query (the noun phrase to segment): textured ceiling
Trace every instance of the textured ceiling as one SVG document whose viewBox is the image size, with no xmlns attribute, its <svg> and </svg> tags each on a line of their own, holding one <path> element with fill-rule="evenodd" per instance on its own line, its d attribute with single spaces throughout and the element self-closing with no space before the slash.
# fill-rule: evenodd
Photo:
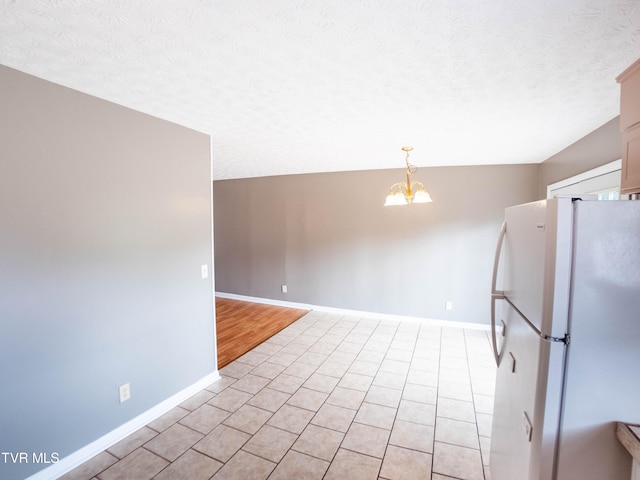
<svg viewBox="0 0 640 480">
<path fill-rule="evenodd" d="M 415 147 L 410 160 L 419 166 L 524 163 L 541 162 L 619 114 L 619 88 L 614 78 L 640 56 L 640 1 L 636 0 L 178 0 L 0 0 L 0 63 L 54 82 L 211 134 L 215 179 L 298 173 L 403 167 L 403 144 Z"/>
</svg>

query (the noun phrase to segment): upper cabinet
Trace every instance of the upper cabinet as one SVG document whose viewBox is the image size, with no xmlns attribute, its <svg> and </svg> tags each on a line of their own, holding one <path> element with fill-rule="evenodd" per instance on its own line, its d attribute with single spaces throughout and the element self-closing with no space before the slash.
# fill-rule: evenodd
<svg viewBox="0 0 640 480">
<path fill-rule="evenodd" d="M 616 78 L 621 87 L 621 101 L 620 128 L 622 132 L 622 160 L 621 193 L 625 194 L 640 193 L 640 58 Z"/>
</svg>

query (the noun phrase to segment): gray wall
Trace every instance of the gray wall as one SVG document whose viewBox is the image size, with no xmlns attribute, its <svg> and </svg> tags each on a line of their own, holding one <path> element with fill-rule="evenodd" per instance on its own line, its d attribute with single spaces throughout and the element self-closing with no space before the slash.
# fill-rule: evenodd
<svg viewBox="0 0 640 480">
<path fill-rule="evenodd" d="M 434 203 L 401 207 L 382 207 L 390 185 L 403 179 L 403 169 L 284 176 L 218 181 L 214 182 L 216 289 L 223 292 L 347 309 L 487 324 L 489 320 L 489 286 L 495 244 L 506 206 L 537 200 L 539 165 L 506 166 L 420 168 L 414 178 L 424 181 L 433 198 Z M 444 311 L 447 299 L 455 302 L 453 311 Z M 287 284 L 289 293 L 280 293 L 281 284 Z"/>
<path fill-rule="evenodd" d="M 2 368 L 2 408 L 0 412 L 0 452 L 57 452 L 62 457 L 86 445 L 216 370 L 212 281 L 200 279 L 200 264 L 211 264 L 210 167 L 210 141 L 208 136 L 0 66 L 0 330 L 0 364 Z M 0 464 L 0 479 L 22 479 L 44 466 Z M 132 399 L 119 405 L 118 385 L 131 383 Z"/>
<path fill-rule="evenodd" d="M 611 120 L 555 155 L 541 163 L 539 193 L 540 198 L 546 198 L 546 190 L 548 185 L 584 172 L 621 158 L 621 134 L 619 128 L 619 116 Z"/>
</svg>

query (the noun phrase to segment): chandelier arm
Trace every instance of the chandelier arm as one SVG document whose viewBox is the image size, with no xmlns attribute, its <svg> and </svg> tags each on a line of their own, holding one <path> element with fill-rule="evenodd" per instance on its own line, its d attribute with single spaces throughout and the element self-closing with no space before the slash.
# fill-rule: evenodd
<svg viewBox="0 0 640 480">
<path fill-rule="evenodd" d="M 408 185 L 403 182 L 397 182 L 390 187 L 390 191 L 392 191 L 397 187 L 403 188 L 406 192 L 408 188 L 407 186 Z"/>
</svg>

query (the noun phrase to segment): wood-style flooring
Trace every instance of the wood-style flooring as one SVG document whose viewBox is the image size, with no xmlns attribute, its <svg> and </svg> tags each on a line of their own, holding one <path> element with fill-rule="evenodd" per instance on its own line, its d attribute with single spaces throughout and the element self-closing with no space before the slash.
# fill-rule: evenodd
<svg viewBox="0 0 640 480">
<path fill-rule="evenodd" d="M 283 307 L 216 297 L 216 324 L 218 363 L 218 368 L 220 369 L 280 331 L 306 314 L 308 310 Z"/>
</svg>

